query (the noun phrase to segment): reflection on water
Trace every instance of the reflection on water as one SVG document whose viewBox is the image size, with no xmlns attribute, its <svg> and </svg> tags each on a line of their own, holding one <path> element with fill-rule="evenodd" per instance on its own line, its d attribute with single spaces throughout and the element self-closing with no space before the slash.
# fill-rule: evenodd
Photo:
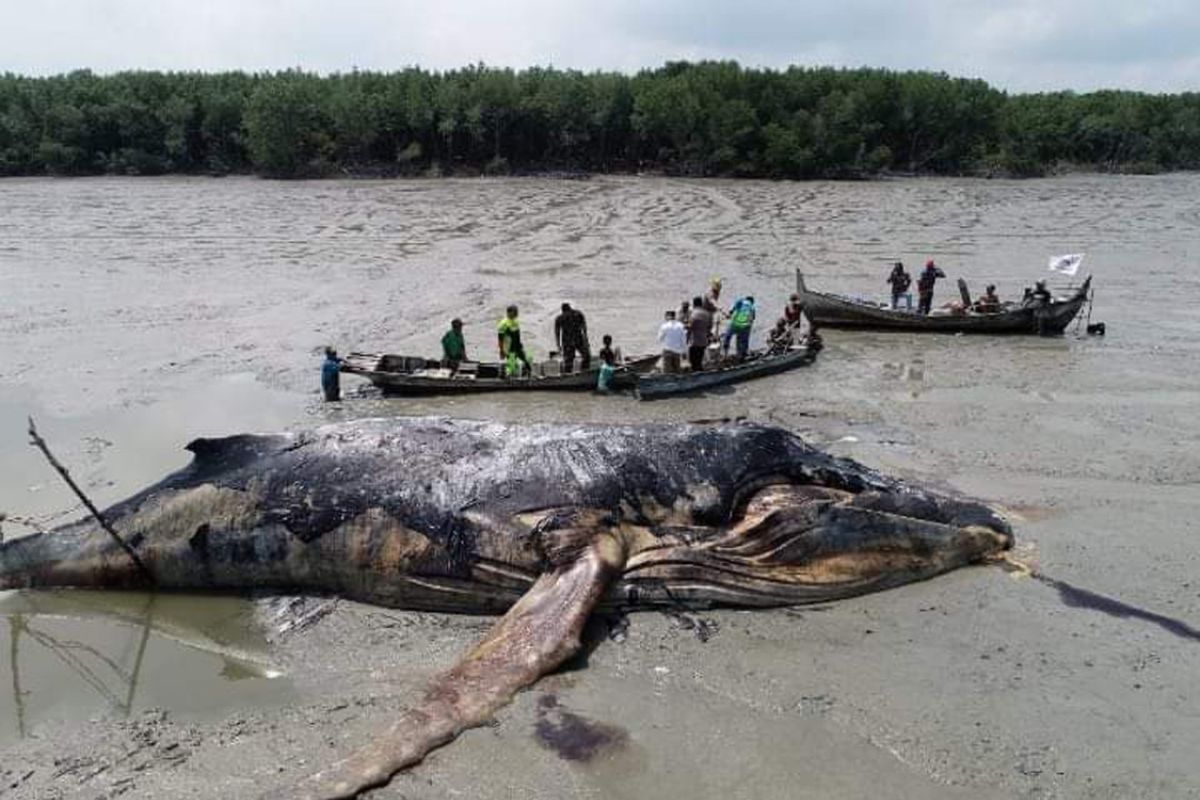
<svg viewBox="0 0 1200 800">
<path fill-rule="evenodd" d="M 0 729 L 0 742 L 26 736 L 32 728 L 47 720 L 73 721 L 98 715 L 124 717 L 145 708 L 163 708 L 185 716 L 202 717 L 247 704 L 273 704 L 287 701 L 293 694 L 290 684 L 270 661 L 264 639 L 253 618 L 252 603 L 231 598 L 63 590 L 52 592 L 14 592 L 0 598 L 0 614 L 8 619 L 9 658 L 0 670 L 10 673 L 1 684 L 12 687 L 0 700 L 0 718 L 13 719 L 13 724 Z"/>
</svg>

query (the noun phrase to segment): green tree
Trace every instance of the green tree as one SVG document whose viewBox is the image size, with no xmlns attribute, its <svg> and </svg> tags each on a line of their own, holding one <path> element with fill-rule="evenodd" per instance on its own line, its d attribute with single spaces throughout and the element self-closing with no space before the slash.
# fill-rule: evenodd
<svg viewBox="0 0 1200 800">
<path fill-rule="evenodd" d="M 329 121 L 323 111 L 323 85 L 316 76 L 290 71 L 275 75 L 273 79 L 263 81 L 249 97 L 244 120 L 247 136 L 247 145 L 253 164 L 260 172 L 273 177 L 293 177 L 321 172 L 325 165 L 325 159 L 332 150 Z"/>
</svg>

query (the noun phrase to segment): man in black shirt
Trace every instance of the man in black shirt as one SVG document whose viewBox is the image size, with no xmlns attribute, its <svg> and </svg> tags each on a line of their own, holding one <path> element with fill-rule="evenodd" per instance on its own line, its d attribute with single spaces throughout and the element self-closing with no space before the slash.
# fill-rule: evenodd
<svg viewBox="0 0 1200 800">
<path fill-rule="evenodd" d="M 564 302 L 561 307 L 561 313 L 556 317 L 554 325 L 555 337 L 563 362 L 563 370 L 568 373 L 573 371 L 576 352 L 580 354 L 582 371 L 590 368 L 590 350 L 587 333 L 586 319 L 583 313 L 572 308 L 570 304 Z"/>
<path fill-rule="evenodd" d="M 935 283 L 937 278 L 946 278 L 945 273 L 935 265 L 934 261 L 930 259 L 926 263 L 924 270 L 920 274 L 918 280 L 918 290 L 919 298 L 918 313 L 928 315 L 931 310 Z"/>
</svg>

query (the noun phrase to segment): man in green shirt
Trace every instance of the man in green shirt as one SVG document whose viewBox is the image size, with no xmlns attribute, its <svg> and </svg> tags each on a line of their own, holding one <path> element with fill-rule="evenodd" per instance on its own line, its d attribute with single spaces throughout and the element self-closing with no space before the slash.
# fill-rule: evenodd
<svg viewBox="0 0 1200 800">
<path fill-rule="evenodd" d="M 463 324 L 461 319 L 456 318 L 451 321 L 451 329 L 444 334 L 441 341 L 443 352 L 443 362 L 453 373 L 457 371 L 460 363 L 467 360 L 464 337 L 462 331 Z"/>
</svg>

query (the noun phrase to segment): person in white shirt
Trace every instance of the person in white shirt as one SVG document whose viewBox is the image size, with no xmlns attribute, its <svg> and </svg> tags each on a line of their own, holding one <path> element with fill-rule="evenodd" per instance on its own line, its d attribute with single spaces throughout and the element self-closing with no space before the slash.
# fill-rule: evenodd
<svg viewBox="0 0 1200 800">
<path fill-rule="evenodd" d="M 663 373 L 680 373 L 681 358 L 687 353 L 687 335 L 685 325 L 676 319 L 676 314 L 672 309 L 665 313 L 665 322 L 659 327 L 658 340 L 664 345 L 661 360 L 661 369 Z"/>
</svg>

